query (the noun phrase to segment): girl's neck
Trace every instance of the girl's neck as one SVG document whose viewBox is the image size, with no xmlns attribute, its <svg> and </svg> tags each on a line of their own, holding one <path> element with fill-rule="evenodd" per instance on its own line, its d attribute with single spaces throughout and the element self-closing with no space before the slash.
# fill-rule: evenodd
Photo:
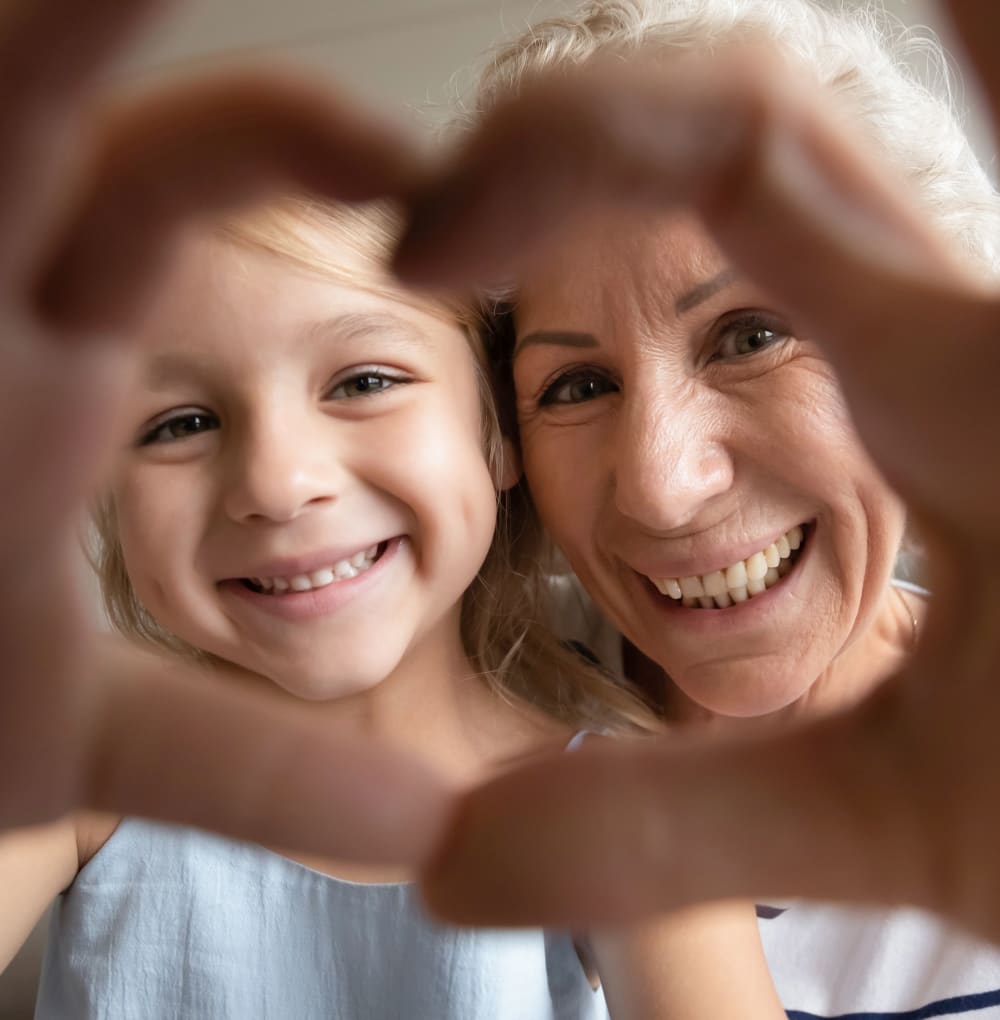
<svg viewBox="0 0 1000 1020">
<path fill-rule="evenodd" d="M 552 748 L 563 747 L 571 735 L 568 727 L 525 704 L 509 701 L 495 692 L 469 659 L 463 647 L 456 620 L 441 621 L 440 633 L 427 635 L 388 677 L 368 690 L 337 699 L 313 703 L 316 712 L 325 714 L 333 728 L 342 728 L 354 735 L 366 735 L 421 756 L 459 786 L 476 784 L 510 762 Z M 219 671 L 240 681 L 266 686 L 277 698 L 300 700 L 271 680 L 227 664 L 220 664 Z"/>
</svg>

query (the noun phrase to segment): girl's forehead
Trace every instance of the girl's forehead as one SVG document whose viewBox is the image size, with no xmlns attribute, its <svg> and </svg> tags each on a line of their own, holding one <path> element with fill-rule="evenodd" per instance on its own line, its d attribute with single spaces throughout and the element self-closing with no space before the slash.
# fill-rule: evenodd
<svg viewBox="0 0 1000 1020">
<path fill-rule="evenodd" d="M 331 245 L 313 260 L 209 234 L 199 234 L 186 239 L 177 258 L 172 276 L 149 323 L 150 343 L 174 343 L 183 338 L 192 343 L 200 336 L 210 341 L 218 333 L 255 334 L 301 328 L 353 314 L 410 324 L 414 328 L 460 328 L 458 308 L 399 286 L 373 257 L 365 257 L 354 244 Z"/>
</svg>

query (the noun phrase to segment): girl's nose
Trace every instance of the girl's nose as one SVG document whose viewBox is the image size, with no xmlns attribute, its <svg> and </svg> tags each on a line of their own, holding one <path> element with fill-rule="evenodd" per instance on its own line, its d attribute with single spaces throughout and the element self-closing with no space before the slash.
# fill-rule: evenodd
<svg viewBox="0 0 1000 1020">
<path fill-rule="evenodd" d="M 639 392 L 622 410 L 616 437 L 615 466 L 615 500 L 618 511 L 650 531 L 663 533 L 685 528 L 694 521 L 703 507 L 732 486 L 734 472 L 732 460 L 710 408 L 659 399 Z"/>
<path fill-rule="evenodd" d="M 311 507 L 337 499 L 341 471 L 329 427 L 322 436 L 311 432 L 309 423 L 285 418 L 281 421 L 256 422 L 248 427 L 231 452 L 224 500 L 226 512 L 232 519 L 243 522 L 257 521 L 286 522 L 294 519 Z"/>
</svg>

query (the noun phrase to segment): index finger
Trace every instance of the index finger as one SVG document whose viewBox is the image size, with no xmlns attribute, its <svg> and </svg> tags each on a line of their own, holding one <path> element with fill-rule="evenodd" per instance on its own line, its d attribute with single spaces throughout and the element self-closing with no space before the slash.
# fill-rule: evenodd
<svg viewBox="0 0 1000 1020">
<path fill-rule="evenodd" d="M 85 11 L 71 0 L 12 0 L 0 9 L 0 137 L 3 141 L 4 160 L 0 161 L 0 220 L 3 224 L 3 242 L 6 249 L 19 232 L 12 228 L 30 220 L 29 207 L 44 202 L 53 183 L 65 170 L 65 164 L 75 158 L 67 145 L 74 115 L 88 98 L 102 70 L 164 2 L 160 0 L 88 0 Z"/>
<path fill-rule="evenodd" d="M 424 894 L 431 908 L 443 917 L 466 924 L 581 926 L 623 924 L 702 900 L 766 895 L 914 903 L 940 907 L 947 884 L 934 799 L 936 783 L 921 783 L 929 767 L 894 725 L 903 721 L 873 701 L 851 716 L 828 720 L 769 741 L 742 742 L 728 747 L 697 747 L 677 737 L 626 744 L 621 742 L 548 759 L 506 774 L 465 796 L 450 834 L 424 874 Z"/>
<path fill-rule="evenodd" d="M 0 14 L 0 65 L 3 81 L 0 103 L 0 128 L 7 128 L 6 118 L 16 116 L 20 121 L 37 112 L 41 104 L 79 100 L 82 92 L 155 12 L 166 5 L 164 0 L 88 0 L 84 18 L 78 5 L 69 0 L 12 0 Z"/>
</svg>

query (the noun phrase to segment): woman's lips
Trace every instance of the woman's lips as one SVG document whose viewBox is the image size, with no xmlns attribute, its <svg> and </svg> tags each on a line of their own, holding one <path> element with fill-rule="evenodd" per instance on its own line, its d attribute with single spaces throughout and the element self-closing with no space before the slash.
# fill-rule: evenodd
<svg viewBox="0 0 1000 1020">
<path fill-rule="evenodd" d="M 773 542 L 744 560 L 737 561 L 726 568 L 699 575 L 680 577 L 646 577 L 663 597 L 673 604 L 686 608 L 723 609 L 749 600 L 775 587 L 792 569 L 801 554 L 809 535 L 810 524 L 795 525 Z"/>
</svg>

